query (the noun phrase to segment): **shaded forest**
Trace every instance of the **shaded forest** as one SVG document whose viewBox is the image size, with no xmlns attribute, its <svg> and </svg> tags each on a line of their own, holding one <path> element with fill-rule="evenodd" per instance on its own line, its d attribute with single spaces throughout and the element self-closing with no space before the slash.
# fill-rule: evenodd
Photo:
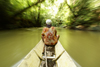
<svg viewBox="0 0 100 67">
<path fill-rule="evenodd" d="M 80 29 L 82 28 L 83 29 L 87 28 L 91 26 L 100 26 L 100 0 L 1 0 L 0 3 L 0 29 L 10 29 L 21 28 L 36 27 L 40 27 L 45 26 L 45 20 L 47 19 L 51 19 L 53 22 L 53 26 L 64 27 L 66 27 L 72 29 L 80 28 Z"/>
</svg>

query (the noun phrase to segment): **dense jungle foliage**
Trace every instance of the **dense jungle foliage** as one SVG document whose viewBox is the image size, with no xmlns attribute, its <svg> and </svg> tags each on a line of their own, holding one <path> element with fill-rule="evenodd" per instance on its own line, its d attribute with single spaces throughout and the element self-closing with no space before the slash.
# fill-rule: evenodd
<svg viewBox="0 0 100 67">
<path fill-rule="evenodd" d="M 51 19 L 53 22 L 53 26 L 65 27 L 66 25 L 68 28 L 72 28 L 72 29 L 79 25 L 85 26 L 83 27 L 86 28 L 90 26 L 91 25 L 99 25 L 100 21 L 100 0 L 0 0 L 0 29 L 12 29 L 19 28 L 34 27 L 38 27 L 45 26 L 45 20 L 47 19 Z"/>
</svg>

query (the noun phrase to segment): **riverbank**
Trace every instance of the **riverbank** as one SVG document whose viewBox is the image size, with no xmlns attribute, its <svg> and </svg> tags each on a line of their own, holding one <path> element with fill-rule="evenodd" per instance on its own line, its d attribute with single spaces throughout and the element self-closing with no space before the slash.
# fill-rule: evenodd
<svg viewBox="0 0 100 67">
<path fill-rule="evenodd" d="M 77 30 L 90 31 L 96 31 L 100 32 L 100 25 L 90 25 L 89 27 L 85 27 L 82 25 L 77 25 L 79 26 L 75 26 L 75 28 L 71 28 L 66 26 L 62 27 L 65 28 L 70 29 Z"/>
</svg>

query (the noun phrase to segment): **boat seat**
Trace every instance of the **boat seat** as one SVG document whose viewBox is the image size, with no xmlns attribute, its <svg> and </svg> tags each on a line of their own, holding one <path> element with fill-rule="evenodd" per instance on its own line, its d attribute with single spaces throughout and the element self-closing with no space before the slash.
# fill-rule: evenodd
<svg viewBox="0 0 100 67">
<path fill-rule="evenodd" d="M 43 58 L 51 59 L 55 59 L 55 55 L 53 56 L 49 56 L 51 57 L 47 56 L 48 57 L 43 56 Z"/>
</svg>

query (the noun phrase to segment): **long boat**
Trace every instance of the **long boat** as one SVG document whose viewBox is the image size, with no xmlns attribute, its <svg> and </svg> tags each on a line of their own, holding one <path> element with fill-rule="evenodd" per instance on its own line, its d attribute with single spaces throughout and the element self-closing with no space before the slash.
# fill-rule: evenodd
<svg viewBox="0 0 100 67">
<path fill-rule="evenodd" d="M 45 49 L 45 54 L 44 55 L 42 54 L 43 50 L 44 44 L 42 40 L 40 40 L 38 44 L 30 51 L 18 65 L 17 67 L 81 67 L 75 60 L 71 58 L 71 57 L 68 53 L 63 47 L 60 42 L 59 40 L 58 42 L 55 46 L 54 48 L 55 52 L 56 53 L 52 56 L 46 56 L 46 46 Z M 49 60 L 50 61 L 49 65 L 48 64 Z M 49 66 L 50 65 L 52 65 L 53 63 L 53 66 Z M 47 59 L 51 59 L 51 62 L 50 60 Z"/>
</svg>

